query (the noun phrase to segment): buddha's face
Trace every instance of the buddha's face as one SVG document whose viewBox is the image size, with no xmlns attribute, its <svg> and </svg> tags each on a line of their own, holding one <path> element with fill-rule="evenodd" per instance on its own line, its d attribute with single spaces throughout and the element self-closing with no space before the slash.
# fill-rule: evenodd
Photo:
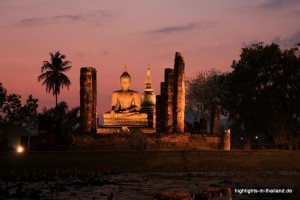
<svg viewBox="0 0 300 200">
<path fill-rule="evenodd" d="M 126 77 L 124 77 L 120 79 L 120 81 L 121 87 L 123 91 L 128 91 L 130 86 L 130 79 Z"/>
</svg>

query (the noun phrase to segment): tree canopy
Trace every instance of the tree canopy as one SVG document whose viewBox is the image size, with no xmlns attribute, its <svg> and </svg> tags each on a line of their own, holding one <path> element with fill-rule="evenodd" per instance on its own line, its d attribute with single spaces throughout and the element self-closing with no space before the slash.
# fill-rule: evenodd
<svg viewBox="0 0 300 200">
<path fill-rule="evenodd" d="M 252 134 L 262 133 L 271 135 L 277 144 L 286 144 L 300 137 L 300 55 L 298 46 L 285 49 L 281 49 L 278 44 L 272 44 L 256 43 L 243 48 L 239 59 L 233 61 L 232 66 L 233 71 L 230 73 L 223 73 L 213 70 L 206 72 L 199 72 L 193 77 L 187 80 L 187 91 L 186 95 L 187 101 L 187 108 L 194 113 L 195 122 L 201 118 L 208 119 L 212 113 L 214 105 L 221 105 L 223 114 L 227 114 L 232 123 L 239 128 L 241 132 Z"/>
<path fill-rule="evenodd" d="M 277 144 L 285 143 L 296 133 L 300 133 L 297 129 L 300 119 L 300 111 L 299 107 L 300 97 L 300 62 L 299 51 L 297 47 L 283 50 L 276 44 L 266 45 L 262 43 L 257 43 L 243 48 L 239 60 L 234 60 L 232 65 L 233 71 L 229 75 L 229 83 L 228 87 L 229 91 L 227 98 L 227 103 L 224 105 L 229 112 L 231 118 L 245 129 L 249 131 L 263 131 L 273 136 Z"/>
<path fill-rule="evenodd" d="M 188 110 L 193 113 L 195 121 L 199 122 L 200 118 L 208 119 L 211 113 L 212 109 L 215 105 L 221 104 L 222 99 L 224 99 L 225 91 L 225 87 L 226 73 L 222 73 L 213 69 L 209 71 L 197 72 L 195 76 L 187 79 L 186 83 L 187 87 L 186 96 L 186 105 Z"/>
<path fill-rule="evenodd" d="M 186 82 L 187 87 L 186 94 L 186 105 L 187 111 L 193 115 L 194 119 L 194 124 L 192 132 L 197 133 L 207 133 L 208 131 L 207 125 L 210 120 L 210 133 L 215 135 L 216 134 L 220 134 L 220 113 L 223 111 L 222 106 L 226 92 L 226 87 L 227 73 L 223 73 L 214 69 L 202 72 L 197 72 L 195 76 L 187 79 Z"/>
<path fill-rule="evenodd" d="M 40 128 L 46 131 L 56 131 L 59 133 L 63 132 L 66 133 L 73 133 L 78 131 L 79 125 L 79 114 L 80 108 L 79 106 L 69 109 L 69 107 L 67 103 L 63 101 L 58 104 L 55 108 L 51 108 L 49 109 L 43 108 L 43 112 L 39 114 Z"/>
<path fill-rule="evenodd" d="M 2 83 L 0 83 L 0 124 L 1 128 L 8 128 L 13 126 L 17 126 L 29 128 L 30 129 L 37 125 L 37 117 L 38 99 L 33 98 L 33 96 L 29 95 L 26 101 L 26 105 L 22 105 L 21 100 L 21 96 L 17 94 L 9 94 L 6 89 L 2 86 Z"/>
</svg>

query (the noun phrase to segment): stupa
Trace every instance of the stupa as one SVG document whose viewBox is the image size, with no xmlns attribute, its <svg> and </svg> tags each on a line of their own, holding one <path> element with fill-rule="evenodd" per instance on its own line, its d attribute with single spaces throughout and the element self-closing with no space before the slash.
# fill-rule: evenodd
<svg viewBox="0 0 300 200">
<path fill-rule="evenodd" d="M 148 126 L 154 128 L 156 127 L 156 123 L 155 125 L 156 120 L 155 115 L 156 95 L 155 96 L 154 91 L 152 83 L 150 69 L 150 65 L 148 65 L 146 82 L 145 83 L 145 88 L 143 93 L 141 97 L 141 112 L 143 112 L 147 113 L 148 117 Z"/>
</svg>

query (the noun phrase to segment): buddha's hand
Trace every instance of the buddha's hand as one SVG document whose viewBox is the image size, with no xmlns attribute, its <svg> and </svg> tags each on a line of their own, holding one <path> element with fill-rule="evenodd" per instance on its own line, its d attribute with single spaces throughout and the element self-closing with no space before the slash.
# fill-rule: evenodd
<svg viewBox="0 0 300 200">
<path fill-rule="evenodd" d="M 129 113 L 130 111 L 131 110 L 127 109 L 122 112 L 126 113 Z"/>
<path fill-rule="evenodd" d="M 115 112 L 116 111 L 112 110 L 110 112 L 112 116 L 113 118 L 115 113 Z"/>
</svg>

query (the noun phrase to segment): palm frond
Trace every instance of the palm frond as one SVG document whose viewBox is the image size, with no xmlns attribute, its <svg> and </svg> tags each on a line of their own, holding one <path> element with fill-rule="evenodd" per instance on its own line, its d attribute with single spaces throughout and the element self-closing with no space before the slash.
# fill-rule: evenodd
<svg viewBox="0 0 300 200">
<path fill-rule="evenodd" d="M 65 74 L 61 74 L 60 80 L 62 84 L 61 85 L 62 87 L 67 86 L 68 90 L 70 85 L 71 85 L 71 81 L 70 80 Z"/>
<path fill-rule="evenodd" d="M 67 67 L 63 67 L 61 70 L 61 72 L 65 72 L 69 71 L 72 67 L 73 66 L 65 66 Z"/>
<path fill-rule="evenodd" d="M 52 70 L 53 69 L 53 65 L 47 61 L 43 61 L 43 64 L 41 68 L 41 72 L 44 72 L 46 70 Z"/>
<path fill-rule="evenodd" d="M 66 56 L 64 55 L 60 55 L 60 59 L 62 60 L 65 59 Z"/>
<path fill-rule="evenodd" d="M 63 64 L 62 62 L 60 66 L 63 67 L 70 65 L 72 62 L 70 61 L 64 61 Z"/>
</svg>

